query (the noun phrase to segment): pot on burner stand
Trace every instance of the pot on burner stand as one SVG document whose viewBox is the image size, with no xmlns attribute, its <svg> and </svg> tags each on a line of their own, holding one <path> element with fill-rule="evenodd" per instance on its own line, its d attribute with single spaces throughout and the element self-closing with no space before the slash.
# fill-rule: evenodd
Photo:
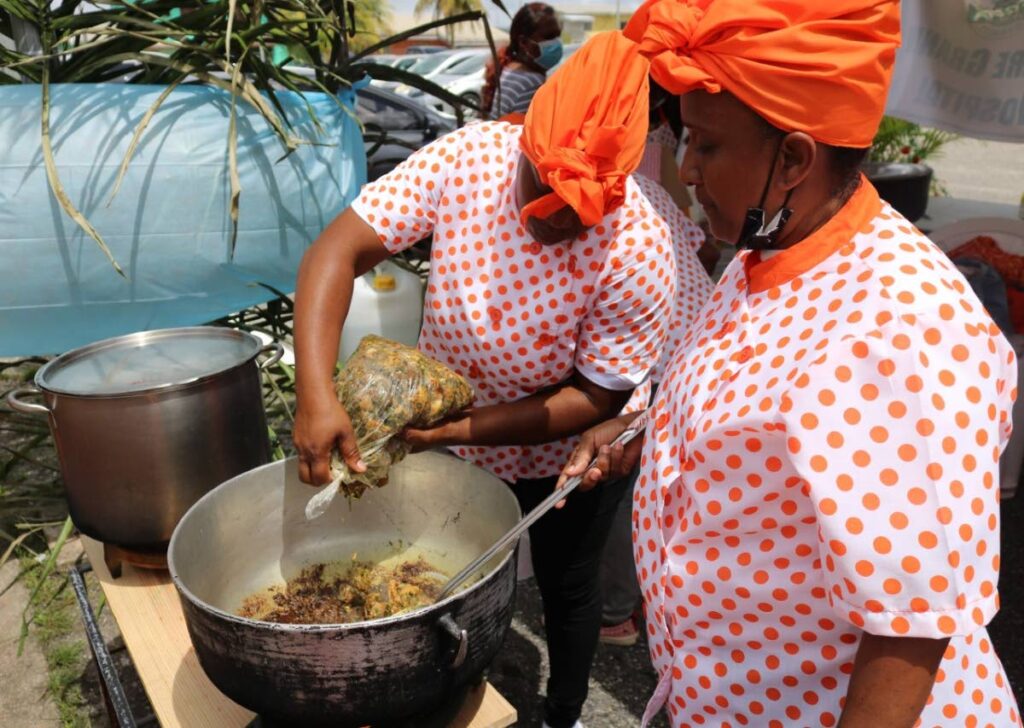
<svg viewBox="0 0 1024 728">
<path fill-rule="evenodd" d="M 252 334 L 220 327 L 191 327 L 143 332 L 101 341 L 63 354 L 37 370 L 33 385 L 10 392 L 7 403 L 18 412 L 47 416 L 55 444 L 72 519 L 81 532 L 103 543 L 106 564 L 114 578 L 120 575 L 122 561 L 147 568 L 166 568 L 166 550 L 175 526 L 191 505 L 222 481 L 270 461 L 270 448 L 257 357 L 270 354 L 263 367 L 277 361 L 283 352 L 279 344 L 264 345 Z M 31 394 L 42 395 L 43 405 L 23 400 Z"/>
</svg>

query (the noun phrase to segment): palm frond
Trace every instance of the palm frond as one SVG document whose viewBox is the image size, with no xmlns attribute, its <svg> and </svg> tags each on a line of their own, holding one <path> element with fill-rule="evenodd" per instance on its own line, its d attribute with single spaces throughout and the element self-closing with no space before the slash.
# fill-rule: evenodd
<svg viewBox="0 0 1024 728">
<path fill-rule="evenodd" d="M 485 14 L 478 10 L 474 10 L 449 17 L 436 20 L 420 25 L 389 37 L 353 55 L 350 61 L 354 62 L 383 49 L 400 42 L 434 29 L 453 25 L 464 22 L 472 22 L 486 18 Z"/>
<path fill-rule="evenodd" d="M 333 94 L 365 75 L 384 80 L 395 80 L 422 90 L 454 106 L 461 125 L 465 100 L 416 75 L 370 62 L 369 55 L 400 41 L 437 28 L 450 28 L 460 23 L 483 21 L 493 51 L 489 26 L 477 0 L 445 0 L 441 13 L 447 16 L 371 43 L 367 39 L 383 36 L 388 14 L 383 0 L 360 0 L 357 30 L 351 5 L 343 0 L 112 0 L 100 3 L 81 0 L 0 0 L 0 85 L 39 83 L 42 87 L 41 144 L 48 182 L 64 213 L 95 242 L 120 275 L 125 275 L 101 235 L 64 192 L 53 153 L 49 115 L 51 84 L 117 82 L 160 84 L 167 86 L 136 125 L 115 181 L 111 201 L 121 188 L 126 172 L 154 117 L 175 88 L 196 81 L 230 93 L 231 111 L 227 144 L 231 182 L 230 211 L 232 222 L 230 249 L 234 252 L 240 207 L 237 161 L 237 102 L 242 101 L 256 110 L 283 144 L 285 157 L 303 144 L 317 143 L 297 136 L 294 116 L 286 112 L 276 93 L 282 89 L 300 93 L 312 89 Z M 280 46 L 289 46 L 289 54 L 306 59 L 314 72 L 312 80 L 271 61 Z M 33 55 L 13 41 L 18 32 L 40 40 L 43 52 Z M 315 133 L 322 138 L 324 129 L 308 101 L 304 109 Z M 359 30 L 358 53 L 350 54 L 350 42 Z M 501 0 L 489 0 L 506 12 Z M 336 99 L 349 114 L 354 112 Z"/>
<path fill-rule="evenodd" d="M 178 87 L 184 76 L 169 84 L 147 111 L 136 127 L 119 169 L 117 177 L 107 205 L 112 203 L 119 190 L 132 158 L 145 130 L 160 107 L 174 89 Z"/>
<path fill-rule="evenodd" d="M 41 94 L 42 98 L 41 125 L 41 140 L 44 163 L 48 183 L 58 202 L 66 214 L 88 235 L 94 240 L 119 275 L 127 277 L 100 234 L 77 208 L 67 195 L 60 180 L 52 148 L 50 130 L 50 88 L 48 67 L 44 66 L 42 75 Z"/>
</svg>

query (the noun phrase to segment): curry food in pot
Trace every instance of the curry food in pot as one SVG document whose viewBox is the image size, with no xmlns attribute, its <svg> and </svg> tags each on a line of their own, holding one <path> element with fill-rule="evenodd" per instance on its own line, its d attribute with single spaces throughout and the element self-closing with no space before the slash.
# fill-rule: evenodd
<svg viewBox="0 0 1024 728">
<path fill-rule="evenodd" d="M 385 618 L 433 604 L 445 583 L 446 576 L 422 557 L 392 565 L 362 561 L 319 563 L 304 568 L 299 575 L 283 585 L 277 585 L 247 597 L 236 614 L 250 619 L 287 624 L 341 624 Z"/>
<path fill-rule="evenodd" d="M 336 451 L 331 458 L 332 477 L 341 479 L 340 491 L 350 497 L 359 497 L 367 488 L 385 485 L 390 467 L 405 457 L 409 450 L 408 445 L 398 436 L 406 427 L 425 428 L 468 407 L 474 399 L 472 387 L 462 376 L 411 347 L 373 335 L 363 338 L 336 380 L 336 394 L 350 417 L 362 459 L 368 468 L 363 474 L 350 473 Z"/>
</svg>

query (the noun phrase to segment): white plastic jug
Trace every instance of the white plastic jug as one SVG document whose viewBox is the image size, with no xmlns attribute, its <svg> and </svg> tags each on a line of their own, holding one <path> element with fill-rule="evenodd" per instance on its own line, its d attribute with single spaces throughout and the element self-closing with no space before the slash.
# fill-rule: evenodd
<svg viewBox="0 0 1024 728">
<path fill-rule="evenodd" d="M 364 336 L 374 334 L 411 346 L 416 346 L 420 331 L 423 309 L 423 285 L 418 275 L 400 268 L 390 261 L 385 261 L 355 280 L 349 312 L 343 328 L 339 349 L 339 361 L 345 361 L 353 353 Z"/>
</svg>

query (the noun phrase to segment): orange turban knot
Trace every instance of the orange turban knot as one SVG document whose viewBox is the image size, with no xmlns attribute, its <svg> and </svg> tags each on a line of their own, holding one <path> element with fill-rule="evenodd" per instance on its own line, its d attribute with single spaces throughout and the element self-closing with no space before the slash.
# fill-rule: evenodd
<svg viewBox="0 0 1024 728">
<path fill-rule="evenodd" d="M 592 226 L 623 203 L 627 178 L 638 166 L 643 153 L 648 126 L 648 83 L 649 63 L 640 55 L 638 46 L 616 31 L 597 34 L 571 56 L 537 91 L 528 109 L 521 141 L 523 151 L 536 167 L 542 182 L 554 191 L 526 205 L 521 212 L 523 221 L 529 216 L 544 218 L 566 205 L 571 206 L 585 226 Z"/>
<path fill-rule="evenodd" d="M 725 89 L 781 130 L 806 132 L 822 144 L 862 148 L 870 146 L 883 114 L 900 36 L 900 18 L 898 0 L 813 0 L 805 3 L 791 0 L 649 0 L 632 16 L 623 33 L 639 44 L 643 54 L 651 59 L 652 78 L 672 93 L 681 94 L 700 89 L 715 93 Z"/>
</svg>

